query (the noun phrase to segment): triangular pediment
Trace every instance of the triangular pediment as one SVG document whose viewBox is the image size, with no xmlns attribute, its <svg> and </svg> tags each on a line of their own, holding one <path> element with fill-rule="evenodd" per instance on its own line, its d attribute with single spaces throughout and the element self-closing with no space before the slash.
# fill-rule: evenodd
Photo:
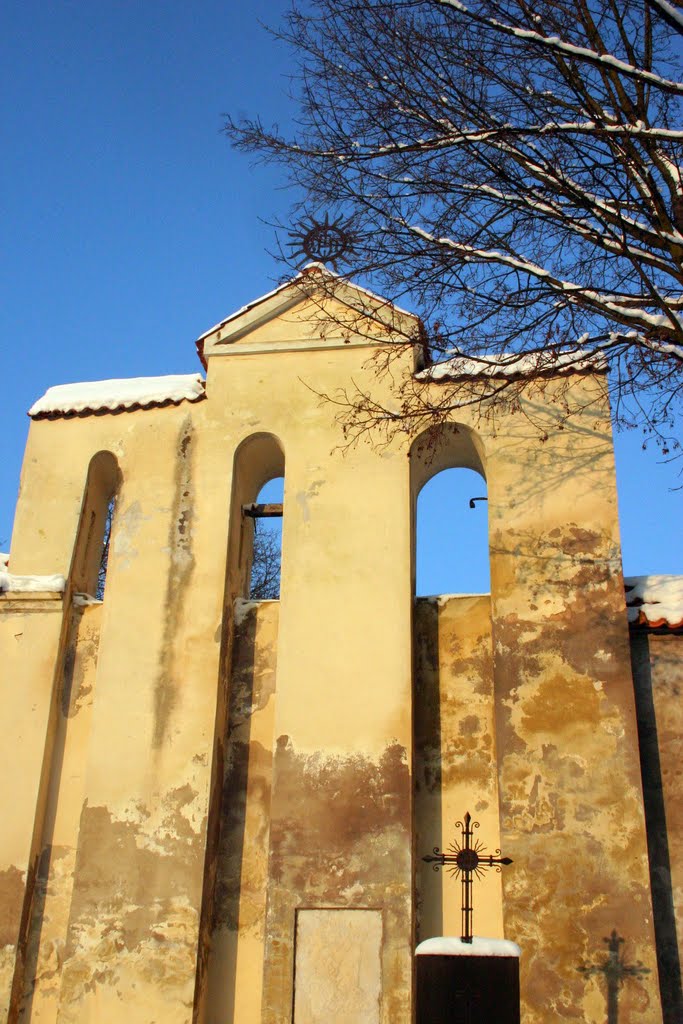
<svg viewBox="0 0 683 1024">
<path fill-rule="evenodd" d="M 199 337 L 197 345 L 204 362 L 211 355 L 245 354 L 255 352 L 364 345 L 416 340 L 420 319 L 385 299 L 332 272 L 322 264 L 309 264 L 293 278 L 233 313 Z"/>
</svg>

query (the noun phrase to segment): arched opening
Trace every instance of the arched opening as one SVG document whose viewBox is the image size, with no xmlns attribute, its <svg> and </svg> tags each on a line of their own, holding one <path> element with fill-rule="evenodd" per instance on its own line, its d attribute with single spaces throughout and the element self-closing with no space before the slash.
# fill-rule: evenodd
<svg viewBox="0 0 683 1024">
<path fill-rule="evenodd" d="M 411 485 L 413 505 L 415 603 L 413 621 L 414 672 L 413 707 L 414 737 L 414 818 L 416 853 L 416 929 L 418 941 L 444 935 L 457 935 L 461 927 L 459 906 L 448 872 L 435 872 L 421 860 L 435 848 L 448 849 L 458 838 L 453 826 L 468 812 L 480 823 L 487 847 L 497 848 L 500 834 L 495 746 L 495 717 L 488 531 L 488 505 L 487 498 L 484 446 L 476 433 L 463 425 L 449 425 L 423 435 L 411 447 Z M 502 936 L 502 892 L 498 878 L 479 888 L 475 926 L 478 935 Z"/>
<path fill-rule="evenodd" d="M 484 450 L 479 435 L 464 425 L 449 424 L 441 426 L 435 435 L 431 430 L 426 431 L 413 442 L 410 453 L 413 526 L 413 575 L 414 593 L 419 596 L 460 593 L 488 593 L 490 586 L 488 535 L 488 500 L 475 500 L 487 497 Z"/>
<path fill-rule="evenodd" d="M 254 524 L 249 596 L 250 600 L 268 600 L 279 599 L 280 589 L 282 541 L 282 516 L 284 493 L 284 477 L 280 476 L 268 481 L 261 489 L 256 498 L 256 509 L 253 515 Z"/>
<path fill-rule="evenodd" d="M 95 595 L 96 599 L 103 601 L 106 582 L 109 559 L 110 545 L 112 533 L 112 528 L 116 502 L 116 496 L 112 495 L 107 504 L 100 560 L 98 571 Z"/>
<path fill-rule="evenodd" d="M 443 469 L 426 482 L 418 494 L 416 516 L 416 595 L 467 594 L 490 592 L 490 570 L 486 481 L 478 471 L 466 468 Z"/>
<path fill-rule="evenodd" d="M 77 540 L 72 567 L 72 590 L 103 600 L 108 568 L 110 543 L 114 519 L 117 493 L 120 481 L 120 473 L 116 459 L 110 452 L 100 451 L 90 460 Z"/>
</svg>

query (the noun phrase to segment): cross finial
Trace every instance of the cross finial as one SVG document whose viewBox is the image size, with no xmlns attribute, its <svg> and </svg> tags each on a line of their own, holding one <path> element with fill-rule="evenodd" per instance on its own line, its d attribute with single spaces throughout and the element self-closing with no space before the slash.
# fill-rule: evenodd
<svg viewBox="0 0 683 1024">
<path fill-rule="evenodd" d="M 462 901 L 462 933 L 461 938 L 463 942 L 471 943 L 473 936 L 472 926 L 473 918 L 472 896 L 473 874 L 481 878 L 485 869 L 494 866 L 500 871 L 503 865 L 509 865 L 513 861 L 508 857 L 502 857 L 499 848 L 492 854 L 484 854 L 485 846 L 478 840 L 473 844 L 473 830 L 480 827 L 478 822 L 473 822 L 469 811 L 465 814 L 463 822 L 456 821 L 456 828 L 461 828 L 461 843 L 455 842 L 450 845 L 448 854 L 441 852 L 438 847 L 434 847 L 433 854 L 422 857 L 425 862 L 432 863 L 435 871 L 444 866 L 456 877 L 461 875 Z"/>
</svg>

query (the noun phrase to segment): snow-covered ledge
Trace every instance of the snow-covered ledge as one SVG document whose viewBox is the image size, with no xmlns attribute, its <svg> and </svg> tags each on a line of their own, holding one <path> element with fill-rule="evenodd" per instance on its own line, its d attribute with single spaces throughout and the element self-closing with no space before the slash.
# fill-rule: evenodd
<svg viewBox="0 0 683 1024">
<path fill-rule="evenodd" d="M 69 415 L 107 410 L 113 412 L 130 409 L 176 404 L 186 401 L 195 402 L 206 397 L 204 381 L 199 374 L 192 374 L 105 380 L 52 386 L 28 409 L 28 415 L 33 418 L 51 415 Z"/>
<path fill-rule="evenodd" d="M 520 946 L 509 940 L 473 936 L 472 942 L 464 942 L 461 938 L 441 936 L 437 936 L 423 941 L 417 946 L 416 955 L 466 956 L 519 958 L 521 954 Z"/>
<path fill-rule="evenodd" d="M 16 575 L 0 570 L 0 593 L 61 593 L 65 590 L 66 581 L 65 577 L 59 574 L 47 575 Z"/>
</svg>

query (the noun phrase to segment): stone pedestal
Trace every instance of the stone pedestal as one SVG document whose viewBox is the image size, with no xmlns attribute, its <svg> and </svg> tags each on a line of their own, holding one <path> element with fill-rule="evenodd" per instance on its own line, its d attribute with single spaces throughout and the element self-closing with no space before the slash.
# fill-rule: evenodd
<svg viewBox="0 0 683 1024">
<path fill-rule="evenodd" d="M 422 942 L 417 948 L 417 1024 L 520 1024 L 519 966 L 520 949 L 516 944 L 507 940 L 475 938 L 468 944 L 457 938 L 437 937 Z"/>
</svg>

